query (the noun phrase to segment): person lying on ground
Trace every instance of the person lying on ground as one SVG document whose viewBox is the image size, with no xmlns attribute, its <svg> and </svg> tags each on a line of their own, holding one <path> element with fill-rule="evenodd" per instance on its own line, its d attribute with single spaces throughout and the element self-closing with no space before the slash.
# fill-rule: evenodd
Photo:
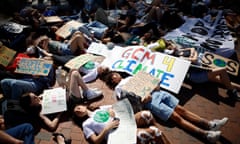
<svg viewBox="0 0 240 144">
<path fill-rule="evenodd" d="M 228 120 L 227 116 L 222 119 L 207 120 L 192 112 L 177 103 L 179 103 L 179 100 L 174 96 L 168 92 L 160 89 L 158 85 L 155 90 L 152 91 L 149 95 L 145 96 L 142 100 L 143 108 L 146 109 L 150 110 L 154 115 L 164 121 L 172 120 L 182 128 L 189 131 L 199 135 L 211 142 L 216 142 L 220 138 L 221 132 L 219 129 L 224 125 L 225 125 Z M 131 76 L 128 77 L 123 79 L 119 73 L 113 71 L 108 74 L 107 74 L 104 80 L 109 88 L 114 89 L 118 100 L 122 99 L 122 95 L 120 94 L 124 91 L 121 88 L 128 80 L 132 78 Z"/>
<path fill-rule="evenodd" d="M 107 108 L 108 107 L 101 107 L 94 110 L 89 107 L 85 105 L 81 104 L 82 105 L 76 105 L 73 111 L 73 116 L 74 122 L 82 127 L 86 139 L 94 143 L 100 143 L 107 140 L 106 138 L 110 131 L 118 127 L 121 121 L 120 119 L 115 117 L 115 113 L 111 106 Z M 142 111 L 135 114 L 135 119 L 137 126 L 137 144 L 147 143 L 151 143 L 151 142 L 155 143 L 164 144 L 170 144 L 170 142 L 161 130 L 160 131 L 159 125 L 154 118 L 150 112 L 151 111 Z M 105 113 L 107 116 L 106 122 L 101 122 L 94 120 L 94 116 L 99 113 Z"/>
</svg>

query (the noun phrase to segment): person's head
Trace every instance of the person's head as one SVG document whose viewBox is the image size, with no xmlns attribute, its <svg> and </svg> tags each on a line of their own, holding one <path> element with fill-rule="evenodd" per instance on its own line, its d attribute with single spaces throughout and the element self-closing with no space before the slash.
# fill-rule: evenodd
<svg viewBox="0 0 240 144">
<path fill-rule="evenodd" d="M 110 72 L 110 69 L 108 67 L 104 66 L 99 66 L 97 69 L 98 74 L 98 78 L 101 80 L 104 80 L 106 74 Z"/>
<path fill-rule="evenodd" d="M 90 111 L 92 111 L 98 108 L 96 107 L 91 107 L 91 105 L 81 104 L 76 104 L 73 109 L 72 112 L 72 118 L 73 122 L 79 126 L 80 127 L 81 127 L 83 122 L 88 118 L 89 118 L 88 113 Z"/>
<path fill-rule="evenodd" d="M 20 101 L 20 105 L 26 112 L 30 112 L 29 113 L 38 115 L 41 111 L 42 110 L 41 99 L 40 100 L 39 96 L 35 95 L 36 94 L 29 92 L 31 93 L 26 93 L 21 96 Z"/>
<path fill-rule="evenodd" d="M 107 85 L 110 89 L 114 89 L 119 83 L 122 79 L 122 77 L 118 72 L 112 71 L 108 73 L 105 77 L 105 81 Z"/>
</svg>

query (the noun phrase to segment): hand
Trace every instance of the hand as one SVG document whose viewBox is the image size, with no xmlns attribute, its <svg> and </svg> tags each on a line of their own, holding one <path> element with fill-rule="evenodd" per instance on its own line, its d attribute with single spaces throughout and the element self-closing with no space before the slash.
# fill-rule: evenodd
<svg viewBox="0 0 240 144">
<path fill-rule="evenodd" d="M 112 120 L 114 121 L 110 121 L 108 124 L 107 126 L 106 124 L 106 129 L 109 130 L 116 128 L 119 126 L 120 122 L 119 120 Z"/>
<path fill-rule="evenodd" d="M 150 94 L 144 97 L 142 97 L 141 101 L 142 103 L 146 103 L 150 101 L 151 101 L 152 97 Z"/>
<path fill-rule="evenodd" d="M 155 91 L 160 91 L 160 85 L 158 85 L 152 90 Z"/>
</svg>

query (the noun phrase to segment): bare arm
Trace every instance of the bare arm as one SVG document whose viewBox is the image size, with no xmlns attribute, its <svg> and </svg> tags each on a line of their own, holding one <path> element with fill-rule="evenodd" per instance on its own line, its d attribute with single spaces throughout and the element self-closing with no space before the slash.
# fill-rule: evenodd
<svg viewBox="0 0 240 144">
<path fill-rule="evenodd" d="M 51 120 L 46 116 L 42 114 L 40 114 L 40 118 L 42 119 L 44 123 L 47 127 L 49 130 L 50 131 L 55 131 L 56 130 L 59 123 L 60 118 L 62 114 L 63 113 L 60 113 L 56 116 L 58 117 L 56 117 L 52 120 Z"/>
<path fill-rule="evenodd" d="M 5 132 L 1 130 L 0 131 L 0 141 L 1 143 L 12 144 L 22 144 L 25 143 L 21 140 L 15 138 Z"/>
<path fill-rule="evenodd" d="M 96 134 L 91 135 L 89 139 L 95 144 L 99 144 L 103 141 L 105 137 L 108 133 L 108 132 L 114 128 L 117 128 L 119 124 L 119 120 L 112 120 L 114 121 L 109 122 L 101 132 L 101 134 L 100 132 L 97 136 Z"/>
</svg>

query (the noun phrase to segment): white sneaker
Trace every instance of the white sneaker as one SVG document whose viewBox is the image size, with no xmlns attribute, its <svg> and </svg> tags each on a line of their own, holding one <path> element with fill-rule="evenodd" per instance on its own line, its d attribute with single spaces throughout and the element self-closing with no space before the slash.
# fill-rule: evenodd
<svg viewBox="0 0 240 144">
<path fill-rule="evenodd" d="M 209 122 L 210 124 L 210 130 L 213 131 L 219 130 L 221 127 L 227 123 L 228 119 L 229 118 L 225 117 L 224 118 L 220 120 L 216 119 Z"/>
<path fill-rule="evenodd" d="M 91 100 L 99 97 L 102 96 L 102 91 L 98 90 L 94 90 L 90 89 L 89 90 L 83 91 L 83 97 L 87 99 L 87 100 Z"/>
<path fill-rule="evenodd" d="M 208 131 L 207 135 L 206 136 L 207 140 L 212 143 L 214 143 L 218 141 L 221 135 L 221 131 Z"/>
</svg>

